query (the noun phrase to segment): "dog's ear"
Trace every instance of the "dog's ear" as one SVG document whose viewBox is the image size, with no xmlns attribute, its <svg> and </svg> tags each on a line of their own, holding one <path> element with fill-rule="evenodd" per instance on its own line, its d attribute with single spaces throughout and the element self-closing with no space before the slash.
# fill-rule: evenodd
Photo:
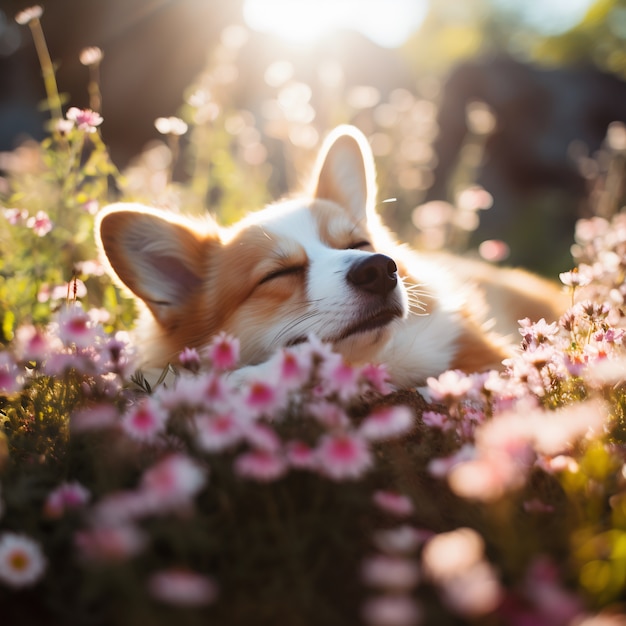
<svg viewBox="0 0 626 626">
<path fill-rule="evenodd" d="M 319 154 L 313 180 L 313 197 L 332 201 L 349 210 L 357 220 L 365 218 L 374 211 L 377 191 L 375 165 L 371 149 L 365 136 L 356 127 L 344 125 L 336 128 L 326 139 Z"/>
<path fill-rule="evenodd" d="M 137 204 L 117 203 L 106 208 L 97 216 L 96 235 L 97 242 L 113 273 L 130 291 L 143 300 L 158 321 L 165 327 L 174 322 L 177 315 L 201 285 L 210 247 L 218 244 L 217 228 L 214 224 L 213 235 L 197 231 L 181 218 Z"/>
</svg>

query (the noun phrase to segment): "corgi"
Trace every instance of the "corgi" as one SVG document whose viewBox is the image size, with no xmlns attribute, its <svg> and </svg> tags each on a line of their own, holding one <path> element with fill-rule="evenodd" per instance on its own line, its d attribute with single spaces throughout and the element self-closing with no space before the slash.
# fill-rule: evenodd
<svg viewBox="0 0 626 626">
<path fill-rule="evenodd" d="M 222 331 L 239 338 L 241 366 L 261 364 L 279 348 L 303 343 L 311 334 L 334 347 L 349 363 L 385 363 L 392 383 L 399 388 L 416 386 L 450 368 L 470 373 L 500 367 L 518 343 L 518 320 L 523 318 L 555 320 L 567 309 L 565 295 L 551 282 L 520 270 L 497 268 L 486 263 L 450 256 L 421 254 L 396 243 L 376 212 L 376 175 L 373 155 L 365 136 L 353 126 L 340 126 L 329 135 L 320 151 L 309 188 L 302 195 L 277 202 L 224 229 L 209 217 L 196 219 L 132 203 L 117 203 L 104 208 L 97 217 L 96 241 L 111 275 L 143 304 L 144 313 L 136 331 L 144 368 L 174 365 L 183 348 L 201 348 Z"/>
</svg>

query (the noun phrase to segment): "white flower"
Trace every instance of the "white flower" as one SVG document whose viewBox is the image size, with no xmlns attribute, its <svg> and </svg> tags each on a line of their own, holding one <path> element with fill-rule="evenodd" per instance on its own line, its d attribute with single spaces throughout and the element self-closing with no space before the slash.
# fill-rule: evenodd
<svg viewBox="0 0 626 626">
<path fill-rule="evenodd" d="M 43 575 L 46 567 L 46 560 L 38 543 L 26 536 L 8 532 L 0 536 L 0 581 L 11 587 L 18 588 L 30 586 L 38 582 Z"/>
</svg>

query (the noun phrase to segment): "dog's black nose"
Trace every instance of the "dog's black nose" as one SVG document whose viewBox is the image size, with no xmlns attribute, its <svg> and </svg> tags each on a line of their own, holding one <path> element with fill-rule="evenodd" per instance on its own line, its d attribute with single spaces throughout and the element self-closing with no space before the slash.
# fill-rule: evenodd
<svg viewBox="0 0 626 626">
<path fill-rule="evenodd" d="M 367 292 L 379 295 L 386 295 L 397 286 L 397 267 L 394 261 L 390 258 L 381 254 L 372 254 L 354 263 L 348 272 L 347 277 L 348 281 L 354 286 Z"/>
</svg>

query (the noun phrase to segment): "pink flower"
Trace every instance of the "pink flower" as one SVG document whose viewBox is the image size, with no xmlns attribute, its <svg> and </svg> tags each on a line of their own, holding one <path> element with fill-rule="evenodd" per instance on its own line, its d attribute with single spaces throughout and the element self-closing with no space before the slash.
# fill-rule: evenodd
<svg viewBox="0 0 626 626">
<path fill-rule="evenodd" d="M 207 482 L 207 470 L 190 458 L 179 452 L 168 456 L 147 470 L 143 474 L 140 485 L 140 490 L 148 497 L 153 498 L 154 513 L 165 513 L 189 506 L 193 498 L 200 492 Z"/>
<path fill-rule="evenodd" d="M 135 440 L 148 443 L 154 442 L 158 435 L 162 434 L 165 430 L 168 415 L 161 407 L 153 397 L 145 397 L 122 416 L 121 421 L 122 428 L 126 434 Z"/>
<path fill-rule="evenodd" d="M 244 437 L 252 447 L 274 453 L 278 451 L 281 445 L 280 438 L 272 428 L 265 424 L 257 422 L 252 423 L 247 425 L 244 430 Z"/>
<path fill-rule="evenodd" d="M 393 515 L 400 517 L 405 517 L 411 515 L 414 511 L 414 507 L 412 501 L 405 495 L 390 491 L 385 491 L 379 490 L 374 493 L 373 498 L 374 503 L 382 510 Z"/>
<path fill-rule="evenodd" d="M 155 571 L 148 580 L 148 588 L 150 593 L 155 599 L 168 604 L 184 607 L 193 607 L 204 606 L 213 602 L 217 595 L 217 587 L 211 578 L 188 570 L 178 569 Z"/>
<path fill-rule="evenodd" d="M 107 403 L 103 403 L 79 410 L 72 414 L 70 424 L 73 432 L 85 432 L 114 426 L 117 423 L 118 413 L 117 409 L 112 405 Z"/>
<path fill-rule="evenodd" d="M 359 429 L 360 434 L 367 439 L 371 441 L 377 441 L 384 440 L 400 436 L 408 433 L 413 427 L 415 422 L 413 414 L 409 408 L 402 406 L 392 406 L 378 409 L 367 417 L 362 423 Z"/>
<path fill-rule="evenodd" d="M 409 590 L 417 585 L 419 578 L 418 568 L 415 562 L 405 557 L 378 555 L 366 559 L 362 566 L 361 575 L 364 582 L 369 585 L 387 589 L 402 590 Z"/>
<path fill-rule="evenodd" d="M 325 428 L 333 430 L 337 429 L 342 430 L 346 428 L 350 425 L 350 420 L 345 412 L 339 404 L 332 402 L 320 401 L 312 404 L 309 404 L 307 408 L 314 418 L 318 420 Z"/>
<path fill-rule="evenodd" d="M 471 460 L 476 457 L 476 452 L 475 447 L 469 444 L 464 444 L 459 450 L 447 457 L 432 458 L 428 465 L 428 470 L 431 475 L 438 478 L 443 478 L 448 475 L 451 470 L 457 465 L 465 461 Z"/>
<path fill-rule="evenodd" d="M 214 368 L 218 370 L 231 370 L 236 366 L 239 359 L 239 340 L 223 332 L 216 336 L 206 348 L 206 354 L 211 361 Z"/>
<path fill-rule="evenodd" d="M 339 434 L 328 434 L 323 436 L 316 452 L 317 459 L 320 472 L 335 480 L 358 479 L 370 468 L 373 463 L 372 455 L 365 440 L 357 434 L 341 433 Z"/>
<path fill-rule="evenodd" d="M 383 395 L 391 394 L 392 388 L 389 382 L 389 377 L 387 367 L 383 364 L 366 364 L 361 370 L 361 376 L 374 390 Z"/>
<path fill-rule="evenodd" d="M 287 444 L 286 452 L 287 459 L 291 467 L 298 469 L 315 469 L 317 465 L 315 453 L 313 449 L 302 441 L 292 441 Z"/>
<path fill-rule="evenodd" d="M 285 390 L 280 388 L 278 385 L 273 385 L 260 380 L 256 380 L 251 382 L 244 394 L 244 402 L 246 407 L 251 411 L 252 415 L 257 416 L 265 414 L 269 416 L 275 411 L 282 407 L 285 396 Z"/>
<path fill-rule="evenodd" d="M 28 212 L 26 209 L 8 208 L 3 209 L 4 216 L 11 225 L 20 225 L 25 224 L 28 217 Z"/>
<path fill-rule="evenodd" d="M 278 359 L 278 366 L 277 379 L 280 380 L 280 384 L 289 389 L 297 388 L 306 382 L 311 375 L 311 368 L 312 364 L 310 355 L 305 352 L 287 348 L 279 352 Z"/>
<path fill-rule="evenodd" d="M 22 387 L 22 375 L 13 358 L 8 352 L 0 352 L 0 392 L 7 394 L 12 394 L 21 391 Z"/>
<path fill-rule="evenodd" d="M 75 123 L 79 130 L 89 133 L 94 133 L 99 125 L 103 123 L 103 118 L 98 113 L 88 109 L 80 109 L 76 107 L 71 107 L 66 114 L 67 119 Z"/>
<path fill-rule="evenodd" d="M 438 378 L 430 377 L 427 380 L 428 390 L 432 400 L 441 402 L 454 401 L 464 396 L 473 386 L 473 382 L 472 378 L 457 370 L 450 370 L 441 374 Z"/>
<path fill-rule="evenodd" d="M 17 350 L 21 359 L 27 361 L 40 361 L 46 358 L 53 346 L 53 342 L 50 336 L 34 326 L 29 324 L 20 326 L 16 331 L 15 336 L 17 346 Z"/>
<path fill-rule="evenodd" d="M 73 345 L 79 348 L 86 348 L 93 344 L 98 334 L 98 330 L 92 321 L 89 315 L 84 311 L 80 305 L 73 304 L 69 306 L 62 308 L 57 315 L 58 335 L 62 342 L 69 347 Z"/>
<path fill-rule="evenodd" d="M 38 211 L 36 215 L 29 217 L 26 221 L 26 226 L 32 229 L 34 233 L 40 237 L 42 237 L 49 233 L 52 229 L 53 225 L 48 215 L 45 211 Z"/>
<path fill-rule="evenodd" d="M 179 361 L 184 368 L 189 370 L 194 373 L 196 373 L 199 371 L 201 363 L 200 356 L 195 348 L 186 348 L 179 354 Z"/>
<path fill-rule="evenodd" d="M 68 510 L 77 509 L 83 507 L 89 500 L 91 496 L 90 491 L 78 482 L 65 482 L 49 493 L 44 506 L 44 512 L 47 517 L 54 518 L 59 518 Z"/>
<path fill-rule="evenodd" d="M 147 542 L 143 533 L 133 525 L 113 525 L 96 527 L 76 533 L 74 540 L 77 547 L 83 558 L 90 561 L 109 562 L 119 562 L 124 561 L 134 556 L 143 550 Z"/>
<path fill-rule="evenodd" d="M 196 434 L 198 445 L 204 450 L 208 452 L 218 452 L 230 448 L 240 441 L 242 437 L 242 428 L 233 413 L 227 412 L 221 414 L 211 415 L 204 415 L 198 416 L 195 420 L 197 434 Z"/>
<path fill-rule="evenodd" d="M 408 596 L 402 595 L 386 595 L 369 599 L 363 606 L 362 614 L 365 623 L 374 626 L 414 626 L 420 623 L 421 619 L 421 611 L 418 604 L 414 600 Z"/>
<path fill-rule="evenodd" d="M 454 424 L 451 422 L 449 417 L 445 414 L 433 411 L 424 411 L 422 415 L 422 420 L 424 424 L 430 427 L 439 429 L 445 432 L 454 428 Z"/>
<path fill-rule="evenodd" d="M 32 539 L 24 535 L 7 532 L 0 536 L 0 581 L 6 585 L 15 588 L 29 587 L 38 582 L 43 576 L 47 565 L 45 557 L 39 544 Z"/>
<path fill-rule="evenodd" d="M 241 477 L 256 480 L 262 482 L 271 482 L 283 476 L 286 472 L 288 468 L 286 460 L 274 452 L 266 450 L 255 450 L 239 455 L 235 461 L 234 467 L 235 473 Z"/>
<path fill-rule="evenodd" d="M 326 359 L 322 364 L 320 373 L 322 378 L 322 385 L 326 393 L 337 393 L 340 399 L 346 401 L 358 394 L 359 390 L 360 373 L 359 369 L 346 362 L 341 355 L 335 354 Z"/>
</svg>

